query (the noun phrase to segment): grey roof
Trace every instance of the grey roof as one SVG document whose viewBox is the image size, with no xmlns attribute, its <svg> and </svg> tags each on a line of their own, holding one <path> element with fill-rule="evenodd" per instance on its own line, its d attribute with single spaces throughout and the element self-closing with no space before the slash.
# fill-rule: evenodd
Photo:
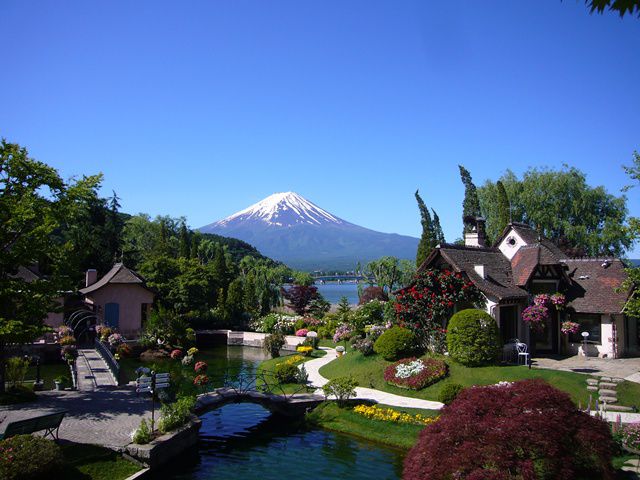
<svg viewBox="0 0 640 480">
<path fill-rule="evenodd" d="M 563 260 L 569 270 L 569 275 L 572 281 L 572 285 L 567 293 L 569 304 L 576 312 L 589 313 L 603 313 L 614 314 L 621 313 L 629 296 L 629 291 L 615 291 L 627 277 L 624 264 L 620 259 L 604 258 L 578 258 Z"/>
<path fill-rule="evenodd" d="M 132 270 L 126 267 L 121 263 L 116 263 L 108 273 L 104 275 L 101 279 L 89 286 L 79 290 L 82 295 L 87 294 L 97 290 L 109 284 L 139 284 L 146 288 L 144 284 L 144 279 Z"/>
<path fill-rule="evenodd" d="M 19 266 L 17 271 L 15 275 L 9 275 L 10 277 L 19 279 L 23 280 L 28 283 L 38 280 L 42 277 L 29 268 L 23 266 Z"/>
</svg>

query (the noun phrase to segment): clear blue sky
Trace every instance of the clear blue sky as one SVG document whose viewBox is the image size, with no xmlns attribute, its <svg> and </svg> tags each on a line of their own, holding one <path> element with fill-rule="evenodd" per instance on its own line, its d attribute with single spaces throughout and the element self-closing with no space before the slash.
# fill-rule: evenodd
<svg viewBox="0 0 640 480">
<path fill-rule="evenodd" d="M 378 230 L 419 236 L 420 226 L 413 193 L 418 187 L 428 205 L 439 211 L 448 240 L 460 236 L 462 189 L 456 165 L 461 162 L 470 170 L 477 185 L 500 176 L 508 167 L 519 174 L 531 166 L 573 165 L 587 173 L 589 182 L 617 194 L 627 180 L 620 165 L 631 162 L 632 152 L 640 149 L 640 18 L 590 14 L 582 0 L 429 2 L 425 1 L 128 1 L 92 2 L 3 0 L 0 4 L 0 50 L 3 64 L 0 79 L 0 136 L 28 147 L 32 156 L 56 167 L 65 176 L 104 172 L 104 195 L 116 189 L 125 212 L 186 216 L 191 227 L 198 227 L 226 216 L 274 192 L 293 190 L 344 219 Z M 640 189 L 629 193 L 629 213 L 640 216 Z"/>
</svg>

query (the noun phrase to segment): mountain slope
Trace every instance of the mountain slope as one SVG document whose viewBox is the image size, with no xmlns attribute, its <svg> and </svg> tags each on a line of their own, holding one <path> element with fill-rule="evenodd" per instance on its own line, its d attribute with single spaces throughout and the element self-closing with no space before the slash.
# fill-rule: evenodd
<svg viewBox="0 0 640 480">
<path fill-rule="evenodd" d="M 363 263 L 385 255 L 391 255 L 401 258 L 414 259 L 419 239 L 411 237 L 374 231 L 348 222 L 332 214 L 293 192 L 274 194 L 255 204 L 222 220 L 200 228 L 202 233 L 211 233 L 240 239 L 253 245 L 263 254 L 299 269 L 352 269 L 358 261 Z"/>
</svg>

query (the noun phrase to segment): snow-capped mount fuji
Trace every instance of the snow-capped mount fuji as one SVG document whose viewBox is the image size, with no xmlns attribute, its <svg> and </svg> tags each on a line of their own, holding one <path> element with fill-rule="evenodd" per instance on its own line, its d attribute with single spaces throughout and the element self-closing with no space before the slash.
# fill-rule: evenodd
<svg viewBox="0 0 640 480">
<path fill-rule="evenodd" d="M 205 226 L 198 229 L 204 233 L 211 233 L 241 239 L 253 245 L 265 255 L 285 263 L 294 268 L 311 270 L 352 269 L 358 261 L 363 263 L 386 255 L 390 255 L 406 259 L 414 259 L 418 242 L 417 238 L 374 231 L 346 221 L 330 213 L 294 192 L 286 192 L 273 194 L 259 202 L 224 219 Z"/>
</svg>

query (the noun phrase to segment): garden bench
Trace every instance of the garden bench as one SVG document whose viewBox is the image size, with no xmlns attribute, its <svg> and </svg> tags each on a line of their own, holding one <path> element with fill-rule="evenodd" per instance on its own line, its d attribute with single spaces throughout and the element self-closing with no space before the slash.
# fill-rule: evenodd
<svg viewBox="0 0 640 480">
<path fill-rule="evenodd" d="M 30 418 L 28 419 L 15 421 L 8 424 L 4 433 L 0 435 L 0 439 L 6 439 L 13 436 L 23 434 L 29 434 L 45 430 L 43 437 L 47 437 L 49 435 L 56 440 L 58 440 L 58 430 L 66 411 L 59 411 L 53 413 Z"/>
</svg>

